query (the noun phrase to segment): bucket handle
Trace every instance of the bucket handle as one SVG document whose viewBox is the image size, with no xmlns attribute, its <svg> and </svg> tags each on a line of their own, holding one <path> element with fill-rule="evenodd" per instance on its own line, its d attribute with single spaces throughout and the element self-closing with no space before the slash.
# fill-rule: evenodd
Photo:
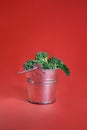
<svg viewBox="0 0 87 130">
<path fill-rule="evenodd" d="M 33 69 L 26 70 L 22 70 L 18 72 L 18 74 L 22 74 L 28 72 L 38 69 L 38 67 L 34 67 Z"/>
<path fill-rule="evenodd" d="M 18 72 L 18 74 L 22 74 L 25 73 L 38 69 L 42 69 L 42 66 L 38 64 L 36 64 L 35 63 L 34 68 L 26 70 L 24 70 L 24 69 Z"/>
</svg>

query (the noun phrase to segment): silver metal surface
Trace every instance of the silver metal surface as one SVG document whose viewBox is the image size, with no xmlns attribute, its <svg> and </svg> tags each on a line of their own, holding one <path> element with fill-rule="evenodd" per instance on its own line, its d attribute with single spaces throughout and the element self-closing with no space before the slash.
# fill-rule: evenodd
<svg viewBox="0 0 87 130">
<path fill-rule="evenodd" d="M 55 102 L 56 98 L 56 91 L 57 81 L 56 83 L 58 76 L 58 69 L 52 70 L 43 70 L 41 66 L 39 65 L 35 65 L 35 67 L 39 68 L 37 69 L 36 69 L 33 71 L 25 73 L 26 75 L 27 86 L 28 92 L 28 101 L 32 103 L 41 104 L 47 104 Z"/>
<path fill-rule="evenodd" d="M 53 69 L 55 70 L 49 69 L 46 70 L 42 69 L 42 66 L 38 64 L 35 64 L 33 69 L 27 70 L 22 70 L 18 72 L 18 74 L 22 74 L 25 73 L 26 77 L 27 84 L 28 94 L 28 101 L 32 103 L 41 104 L 48 104 L 52 103 L 56 101 L 56 89 L 57 83 L 58 73 L 58 69 Z"/>
</svg>

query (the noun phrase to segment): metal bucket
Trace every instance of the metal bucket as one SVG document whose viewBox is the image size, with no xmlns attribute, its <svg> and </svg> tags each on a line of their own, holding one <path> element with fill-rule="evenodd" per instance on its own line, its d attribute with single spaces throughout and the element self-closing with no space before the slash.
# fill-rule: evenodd
<svg viewBox="0 0 87 130">
<path fill-rule="evenodd" d="M 27 85 L 28 93 L 28 101 L 32 103 L 39 104 L 48 104 L 52 103 L 56 101 L 56 88 L 57 84 L 58 72 L 57 73 L 58 69 L 51 70 L 47 69 L 48 70 L 43 70 L 41 66 L 39 65 L 35 65 L 36 69 L 33 70 L 26 73 L 25 72 L 26 76 Z"/>
</svg>

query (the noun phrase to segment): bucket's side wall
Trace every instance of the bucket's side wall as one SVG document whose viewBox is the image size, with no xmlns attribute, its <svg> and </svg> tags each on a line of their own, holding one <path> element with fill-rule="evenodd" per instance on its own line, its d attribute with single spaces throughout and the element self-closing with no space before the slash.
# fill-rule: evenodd
<svg viewBox="0 0 87 130">
<path fill-rule="evenodd" d="M 56 99 L 56 82 L 52 83 L 29 83 L 27 84 L 28 94 L 28 100 L 33 103 L 40 103 L 41 104 L 54 102 Z"/>
<path fill-rule="evenodd" d="M 31 78 L 33 82 L 34 81 L 37 82 L 41 82 L 49 80 L 57 80 L 58 76 L 58 70 L 35 70 L 30 73 L 28 72 L 27 74 L 26 72 L 26 77 L 29 78 Z"/>
</svg>

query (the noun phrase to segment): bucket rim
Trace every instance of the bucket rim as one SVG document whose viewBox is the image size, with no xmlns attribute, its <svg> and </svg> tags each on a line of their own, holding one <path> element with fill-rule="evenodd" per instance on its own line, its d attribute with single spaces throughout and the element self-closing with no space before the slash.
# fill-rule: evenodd
<svg viewBox="0 0 87 130">
<path fill-rule="evenodd" d="M 40 70 L 45 71 L 50 71 L 59 70 L 61 68 L 49 69 L 43 69 L 43 68 Z M 29 70 L 28 68 L 28 70 L 24 69 L 27 73 Z M 33 67 L 32 70 L 34 69 Z M 37 69 L 39 69 L 38 67 Z"/>
<path fill-rule="evenodd" d="M 53 69 L 41 69 L 44 71 L 52 71 L 60 69 L 61 68 L 57 68 Z"/>
<path fill-rule="evenodd" d="M 18 74 L 22 74 L 25 73 L 36 70 L 40 69 L 45 72 L 48 71 L 56 71 L 60 69 L 61 68 L 49 69 L 43 69 L 42 67 L 40 68 L 37 66 L 35 66 L 31 69 L 29 69 L 27 70 L 23 68 L 18 72 Z"/>
</svg>

